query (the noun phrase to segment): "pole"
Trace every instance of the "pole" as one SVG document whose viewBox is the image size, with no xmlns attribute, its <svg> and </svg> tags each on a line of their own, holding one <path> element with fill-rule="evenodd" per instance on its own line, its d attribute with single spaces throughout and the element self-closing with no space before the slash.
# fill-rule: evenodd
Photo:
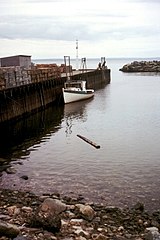
<svg viewBox="0 0 160 240">
<path fill-rule="evenodd" d="M 79 68 L 79 65 L 78 60 L 79 62 L 78 57 L 78 40 L 76 40 L 76 70 L 80 69 Z"/>
</svg>

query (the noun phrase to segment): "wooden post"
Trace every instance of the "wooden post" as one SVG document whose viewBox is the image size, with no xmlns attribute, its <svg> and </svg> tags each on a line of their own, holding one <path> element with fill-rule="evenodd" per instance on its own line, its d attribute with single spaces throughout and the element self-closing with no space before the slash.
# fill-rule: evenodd
<svg viewBox="0 0 160 240">
<path fill-rule="evenodd" d="M 97 149 L 101 148 L 100 147 L 100 145 L 98 145 L 95 143 L 91 141 L 83 136 L 78 134 L 77 136 L 86 142 L 93 146 Z"/>
</svg>

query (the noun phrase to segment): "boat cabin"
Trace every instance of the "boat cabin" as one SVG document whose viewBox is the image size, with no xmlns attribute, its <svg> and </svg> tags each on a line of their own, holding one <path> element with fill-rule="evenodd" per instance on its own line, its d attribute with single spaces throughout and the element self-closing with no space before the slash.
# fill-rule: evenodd
<svg viewBox="0 0 160 240">
<path fill-rule="evenodd" d="M 64 89 L 71 89 L 69 90 L 76 89 L 80 91 L 85 91 L 86 89 L 86 81 L 69 81 L 67 82 L 66 82 L 64 87 L 66 88 Z"/>
</svg>

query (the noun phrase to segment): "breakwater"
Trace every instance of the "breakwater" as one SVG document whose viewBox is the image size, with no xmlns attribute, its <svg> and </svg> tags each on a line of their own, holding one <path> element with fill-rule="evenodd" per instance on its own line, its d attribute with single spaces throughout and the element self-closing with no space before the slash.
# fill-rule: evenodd
<svg viewBox="0 0 160 240">
<path fill-rule="evenodd" d="M 10 120 L 24 117 L 27 115 L 44 108 L 51 104 L 55 105 L 59 104 L 63 104 L 62 89 L 66 80 L 66 77 L 55 76 L 51 75 L 47 75 L 47 69 L 45 75 L 38 71 L 38 72 L 34 74 L 34 79 L 32 74 L 31 77 L 31 81 L 26 84 L 15 86 L 9 86 L 8 88 L 4 87 L 0 89 L 0 123 Z M 79 79 L 85 79 L 87 82 L 87 87 L 91 87 L 95 89 L 105 84 L 110 83 L 110 69 L 105 69 L 101 70 L 91 70 L 84 73 L 76 73 L 70 78 Z"/>
<path fill-rule="evenodd" d="M 135 61 L 128 64 L 125 64 L 120 70 L 120 71 L 125 72 L 160 72 L 160 61 L 156 61 L 157 60 L 153 61 Z"/>
</svg>

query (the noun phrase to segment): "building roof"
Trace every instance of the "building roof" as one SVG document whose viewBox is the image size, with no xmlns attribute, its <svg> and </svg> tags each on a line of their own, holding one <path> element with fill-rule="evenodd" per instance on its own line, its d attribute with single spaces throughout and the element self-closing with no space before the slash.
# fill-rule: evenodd
<svg viewBox="0 0 160 240">
<path fill-rule="evenodd" d="M 29 55 L 13 55 L 15 56 L 11 56 L 0 58 L 0 59 L 4 59 L 14 57 L 32 57 Z"/>
</svg>

